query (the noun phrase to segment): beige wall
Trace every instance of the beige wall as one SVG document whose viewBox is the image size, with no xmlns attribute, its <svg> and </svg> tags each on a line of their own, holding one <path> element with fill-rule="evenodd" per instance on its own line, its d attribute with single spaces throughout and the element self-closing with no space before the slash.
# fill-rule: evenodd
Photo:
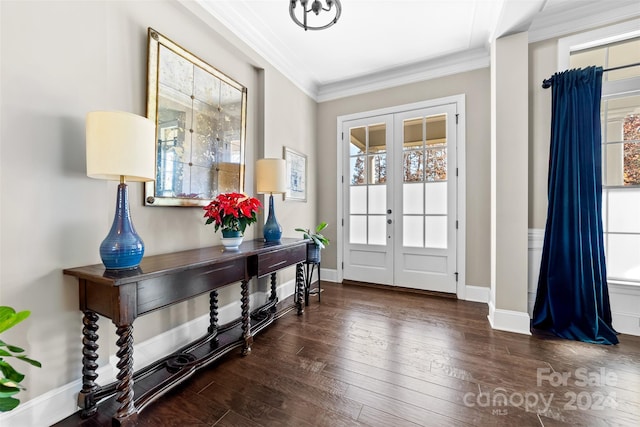
<svg viewBox="0 0 640 427">
<path fill-rule="evenodd" d="M 86 178 L 84 124 L 86 112 L 102 109 L 122 110 L 145 115 L 147 27 L 151 27 L 248 87 L 249 100 L 246 192 L 254 193 L 253 162 L 258 155 L 281 157 L 283 144 L 309 155 L 311 160 L 315 157 L 316 103 L 233 38 L 220 36 L 183 5 L 175 1 L 28 1 L 0 1 L 1 6 L 1 68 L 0 237 L 0 304 L 33 311 L 30 319 L 3 335 L 2 339 L 28 349 L 28 355 L 43 362 L 42 369 L 19 366 L 27 376 L 24 384 L 28 390 L 18 395 L 23 402 L 81 377 L 81 320 L 76 279 L 61 275 L 64 268 L 99 263 L 98 247 L 112 223 L 115 206 L 116 183 Z M 130 185 L 131 208 L 134 225 L 145 242 L 147 255 L 212 245 L 220 241 L 213 228 L 205 227 L 200 208 L 143 207 L 141 183 Z M 138 343 L 208 312 L 208 298 L 204 296 L 140 318 L 135 323 L 135 338 Z M 287 236 L 295 235 L 293 227 L 315 221 L 316 165 L 310 160 L 310 197 L 308 203 L 277 202 L 278 216 Z M 116 351 L 114 328 L 109 320 L 100 319 L 100 364 Z M 234 285 L 220 293 L 221 306 L 238 299 L 239 287 Z M 252 226 L 248 237 L 260 236 L 260 227 Z"/>
<path fill-rule="evenodd" d="M 295 228 L 306 228 L 315 226 L 316 222 L 317 178 L 317 159 L 316 126 L 317 104 L 304 94 L 296 89 L 294 85 L 280 74 L 276 73 L 270 73 L 266 82 L 266 98 L 273 101 L 265 109 L 265 143 L 267 147 L 264 157 L 283 157 L 283 147 L 291 148 L 307 156 L 307 202 L 284 200 L 282 196 L 274 196 L 276 216 L 283 229 L 283 237 L 297 237 L 302 238 L 302 234 L 295 231 Z M 282 98 L 282 94 L 289 94 L 286 101 Z"/>
<path fill-rule="evenodd" d="M 322 183 L 318 190 L 318 218 L 330 223 L 331 227 L 327 229 L 327 234 L 333 241 L 340 230 L 336 208 L 337 170 L 336 161 L 337 117 L 344 115 L 460 94 L 466 95 L 466 159 L 467 164 L 466 197 L 467 240 L 466 245 L 467 285 L 489 286 L 490 279 L 489 260 L 489 183 L 490 161 L 489 157 L 490 145 L 490 83 L 489 68 L 459 74 L 374 92 L 321 103 L 318 109 L 318 169 Z M 337 248 L 331 244 L 323 255 L 323 268 L 337 268 Z"/>
<path fill-rule="evenodd" d="M 557 71 L 557 39 L 539 42 L 529 45 L 529 228 L 545 229 L 547 210 L 547 183 L 551 118 L 551 89 L 545 89 L 541 87 L 542 81 L 553 75 Z"/>
</svg>

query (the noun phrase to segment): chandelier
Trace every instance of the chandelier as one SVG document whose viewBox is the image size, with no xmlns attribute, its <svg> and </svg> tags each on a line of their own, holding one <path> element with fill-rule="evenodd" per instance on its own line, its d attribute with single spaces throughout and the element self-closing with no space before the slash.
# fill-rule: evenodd
<svg viewBox="0 0 640 427">
<path fill-rule="evenodd" d="M 323 2 L 319 0 L 315 0 L 311 1 L 307 0 L 291 0 L 289 9 L 292 20 L 298 25 L 306 30 L 320 30 L 328 28 L 337 22 L 341 14 L 341 4 L 339 0 L 325 0 L 326 7 L 323 6 Z M 330 21 L 324 20 L 320 22 L 328 22 L 324 25 L 320 24 L 314 25 L 308 24 L 307 15 L 312 12 L 317 16 L 319 16 L 321 11 L 332 12 L 329 15 Z M 298 2 L 300 2 L 302 22 L 296 13 L 296 7 Z M 308 9 L 307 9 L 309 2 L 312 6 Z M 312 18 L 312 22 L 317 20 Z"/>
</svg>

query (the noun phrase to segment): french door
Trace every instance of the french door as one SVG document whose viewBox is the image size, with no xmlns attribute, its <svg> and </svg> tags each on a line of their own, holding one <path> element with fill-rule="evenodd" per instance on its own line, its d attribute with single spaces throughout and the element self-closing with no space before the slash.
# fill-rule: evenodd
<svg viewBox="0 0 640 427">
<path fill-rule="evenodd" d="M 394 281 L 393 235 L 392 231 L 393 217 L 393 195 L 388 181 L 389 173 L 393 173 L 393 114 L 343 122 L 344 168 L 343 178 L 344 186 L 343 190 L 345 211 L 344 218 L 344 279 L 391 285 Z"/>
<path fill-rule="evenodd" d="M 453 102 L 429 107 L 342 121 L 343 149 L 343 182 L 344 234 L 343 239 L 344 279 L 368 282 L 450 293 L 456 293 L 457 156 L 456 143 L 456 124 L 457 104 Z"/>
</svg>

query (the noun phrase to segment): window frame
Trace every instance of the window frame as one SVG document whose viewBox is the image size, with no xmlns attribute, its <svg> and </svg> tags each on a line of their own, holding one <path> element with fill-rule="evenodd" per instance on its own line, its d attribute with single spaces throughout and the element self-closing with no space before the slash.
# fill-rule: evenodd
<svg viewBox="0 0 640 427">
<path fill-rule="evenodd" d="M 640 37 L 640 19 L 634 19 L 618 24 L 558 39 L 557 62 L 559 72 L 571 68 L 570 61 L 571 54 L 575 52 L 608 45 L 633 38 Z M 603 81 L 602 88 L 602 102 L 622 97 L 636 96 L 640 95 L 640 76 L 621 80 Z M 607 270 L 607 282 L 615 284 L 632 286 L 640 288 L 640 280 L 629 280 L 611 277 Z M 616 190 L 623 188 L 638 189 L 637 185 L 627 187 L 619 186 L 609 186 L 603 185 L 603 199 L 606 200 L 605 194 L 609 189 Z M 605 235 L 605 239 L 611 234 L 620 234 L 607 231 Z M 607 244 L 605 242 L 605 249 L 608 254 Z M 640 233 L 631 233 L 639 236 Z M 603 144 L 607 139 L 603 138 Z M 603 125 L 603 132 L 606 127 Z"/>
</svg>

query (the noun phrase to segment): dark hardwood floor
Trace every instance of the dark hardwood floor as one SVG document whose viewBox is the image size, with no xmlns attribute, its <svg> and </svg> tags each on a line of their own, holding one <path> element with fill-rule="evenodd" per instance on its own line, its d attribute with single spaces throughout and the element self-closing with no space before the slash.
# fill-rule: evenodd
<svg viewBox="0 0 640 427">
<path fill-rule="evenodd" d="M 136 426 L 367 426 L 386 427 L 409 426 L 640 426 L 640 337 L 621 335 L 618 346 L 593 345 L 545 336 L 528 336 L 492 330 L 488 324 L 486 304 L 366 287 L 323 283 L 322 304 L 314 296 L 302 317 L 290 311 L 254 339 L 253 352 L 246 358 L 234 351 L 209 368 L 203 370 L 149 406 L 138 416 Z M 110 414 L 100 414 L 84 421 L 74 414 L 56 426 L 110 426 Z"/>
</svg>

